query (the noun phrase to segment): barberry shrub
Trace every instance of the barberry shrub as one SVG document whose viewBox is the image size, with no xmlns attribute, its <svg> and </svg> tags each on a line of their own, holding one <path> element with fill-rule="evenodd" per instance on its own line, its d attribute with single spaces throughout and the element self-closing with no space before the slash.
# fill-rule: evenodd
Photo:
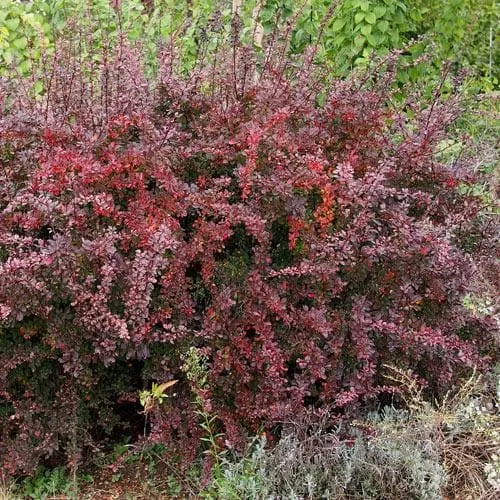
<svg viewBox="0 0 500 500">
<path fill-rule="evenodd" d="M 6 82 L 3 86 L 0 137 L 0 459 L 4 472 L 29 472 L 41 461 L 78 463 L 96 444 L 128 430 L 120 419 L 138 413 L 137 391 L 174 378 L 180 382 L 151 416 L 150 437 L 193 460 L 200 444 L 199 407 L 216 416 L 227 446 L 239 447 L 247 435 L 294 418 L 311 408 L 333 408 L 345 418 L 355 415 L 361 405 L 392 389 L 380 374 L 384 362 L 411 369 L 435 396 L 473 366 L 485 368 L 494 352 L 492 318 L 475 316 L 462 302 L 492 248 L 481 216 L 482 202 L 472 191 L 474 159 L 465 152 L 452 166 L 438 162 L 435 154 L 457 113 L 457 102 L 407 103 L 404 111 L 391 105 L 386 77 L 330 82 L 312 64 L 310 55 L 289 65 L 273 47 L 256 63 L 250 50 L 233 43 L 186 77 L 177 76 L 175 53 L 159 53 L 159 72 L 153 80 L 144 78 L 139 55 L 122 42 L 112 57 L 85 61 L 61 49 L 45 67 L 43 97 L 29 98 L 29 82 Z M 186 356 L 194 346 L 206 372 L 201 386 L 185 374 Z"/>
</svg>

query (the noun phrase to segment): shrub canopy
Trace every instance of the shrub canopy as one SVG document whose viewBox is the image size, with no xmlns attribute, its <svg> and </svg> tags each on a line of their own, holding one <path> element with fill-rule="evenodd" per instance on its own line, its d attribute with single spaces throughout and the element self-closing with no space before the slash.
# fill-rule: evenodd
<svg viewBox="0 0 500 500">
<path fill-rule="evenodd" d="M 389 73 L 379 75 L 378 82 L 355 80 L 328 82 L 317 77 L 307 57 L 293 69 L 282 60 L 268 57 L 257 70 L 249 50 L 236 45 L 218 53 L 214 63 L 194 70 L 188 79 L 177 76 L 172 54 L 160 54 L 160 71 L 153 82 L 143 76 L 139 57 L 124 43 L 97 69 L 56 53 L 42 98 L 30 99 L 24 92 L 4 89 L 0 132 L 0 462 L 10 472 L 29 471 L 45 456 L 76 459 L 70 450 L 88 451 L 91 442 L 105 440 L 134 406 L 139 388 L 178 378 L 175 391 L 152 416 L 151 437 L 193 459 L 200 437 L 193 389 L 207 410 L 216 414 L 228 446 L 239 446 L 248 434 L 293 418 L 310 408 L 332 407 L 347 417 L 356 413 L 360 403 L 390 390 L 380 372 L 384 362 L 411 369 L 435 391 L 448 386 L 470 366 L 486 367 L 493 348 L 491 322 L 463 307 L 463 297 L 489 250 L 480 219 L 481 201 L 468 187 L 475 182 L 466 152 L 452 165 L 438 162 L 435 154 L 457 112 L 456 103 L 435 101 L 424 107 L 407 102 L 406 114 L 390 105 Z M 189 349 L 195 346 L 208 367 L 206 383 L 197 386 L 182 370 Z"/>
</svg>

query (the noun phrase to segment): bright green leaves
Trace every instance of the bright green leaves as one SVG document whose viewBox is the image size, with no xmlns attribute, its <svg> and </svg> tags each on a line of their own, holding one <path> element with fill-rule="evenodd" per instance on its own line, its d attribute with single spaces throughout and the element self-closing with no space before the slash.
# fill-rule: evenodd
<svg viewBox="0 0 500 500">
<path fill-rule="evenodd" d="M 376 17 L 377 18 L 382 18 L 387 11 L 387 9 L 385 6 L 379 5 L 374 8 L 373 13 Z"/>
<path fill-rule="evenodd" d="M 389 27 L 389 22 L 386 20 L 382 20 L 377 23 L 377 28 L 380 32 L 384 33 L 388 31 Z"/>
<path fill-rule="evenodd" d="M 347 20 L 342 18 L 340 18 L 335 20 L 331 27 L 331 31 L 333 32 L 337 32 L 343 29 L 347 22 Z"/>
<path fill-rule="evenodd" d="M 21 37 L 12 41 L 12 45 L 17 49 L 22 50 L 26 48 L 28 44 L 27 38 L 25 37 Z"/>
<path fill-rule="evenodd" d="M 362 11 L 367 12 L 369 11 L 371 6 L 371 2 L 367 1 L 368 0 L 364 0 L 360 2 L 357 2 Z"/>
<path fill-rule="evenodd" d="M 4 43 L 6 43 L 8 40 L 9 33 L 8 29 L 4 26 L 0 26 L 0 47 L 2 47 Z"/>
<path fill-rule="evenodd" d="M 20 19 L 15 17 L 16 18 L 10 18 L 4 21 L 4 24 L 7 29 L 12 32 L 13 31 L 14 31 L 18 28 L 20 23 Z"/>
<path fill-rule="evenodd" d="M 365 17 L 365 16 L 364 12 L 359 12 L 355 14 L 354 18 L 355 24 L 360 24 L 363 20 Z"/>
<path fill-rule="evenodd" d="M 376 21 L 376 15 L 372 12 L 368 12 L 364 17 L 364 18 L 368 24 L 374 24 Z"/>
<path fill-rule="evenodd" d="M 372 28 L 372 26 L 370 25 L 365 25 L 361 27 L 361 33 L 366 36 L 370 34 L 371 34 Z"/>
<path fill-rule="evenodd" d="M 50 4 L 57 4 L 56 0 L 36 0 L 26 3 L 20 3 L 13 0 L 1 0 L 0 5 L 0 76 L 4 76 L 14 69 L 17 73 L 28 74 L 32 67 L 32 60 L 37 60 L 40 56 L 42 49 L 51 44 L 49 37 L 52 29 L 47 21 L 46 12 Z M 42 9 L 42 5 L 47 9 Z"/>
<path fill-rule="evenodd" d="M 32 0 L 26 3 L 13 0 L 0 0 L 0 74 L 5 74 L 13 64 L 23 75 L 30 71 L 32 65 L 26 61 L 39 59 L 44 51 L 53 47 L 55 34 L 63 36 L 68 19 L 76 19 L 83 28 L 92 34 L 95 52 L 115 41 L 121 29 L 134 41 L 140 41 L 147 52 L 147 63 L 154 72 L 157 43 L 175 34 L 175 42 L 180 49 L 183 71 L 189 72 L 194 66 L 200 51 L 215 50 L 221 38 L 226 38 L 230 35 L 232 14 L 230 8 L 222 8 L 219 0 L 168 0 L 156 1 L 154 10 L 145 9 L 142 0 L 122 0 L 119 20 L 108 0 Z M 494 0 L 426 0 L 402 0 L 340 0 L 325 28 L 317 48 L 316 59 L 329 62 L 332 70 L 337 76 L 345 76 L 354 66 L 367 65 L 372 54 L 383 55 L 422 34 L 435 43 L 436 49 L 433 53 L 434 73 L 439 76 L 438 68 L 448 57 L 454 57 L 462 65 L 476 68 L 492 82 L 497 81 L 498 67 L 490 63 L 496 59 L 494 38 L 490 47 L 488 34 L 498 23 L 498 14 Z M 241 39 L 245 42 L 252 42 L 254 8 L 260 4 L 258 21 L 266 34 L 285 28 L 287 22 L 296 19 L 291 36 L 290 48 L 293 53 L 300 53 L 310 44 L 316 42 L 322 24 L 331 6 L 331 0 L 307 0 L 299 5 L 295 0 L 252 0 L 241 3 Z M 209 30 L 216 12 L 219 27 L 215 33 Z"/>
<path fill-rule="evenodd" d="M 358 35 L 354 40 L 354 45 L 359 48 L 364 46 L 365 42 L 365 37 L 361 35 Z"/>
<path fill-rule="evenodd" d="M 45 50 L 52 52 L 55 38 L 80 36 L 76 33 L 67 32 L 67 24 L 69 20 L 76 20 L 81 30 L 92 38 L 92 47 L 87 47 L 84 52 L 97 54 L 105 47 L 115 43 L 120 32 L 126 33 L 130 41 L 141 41 L 147 53 L 147 64 L 154 68 L 158 41 L 177 33 L 176 41 L 180 48 L 182 64 L 186 71 L 193 67 L 198 56 L 200 32 L 207 25 L 217 6 L 217 0 L 165 0 L 155 3 L 157 8 L 147 12 L 141 0 L 123 0 L 120 4 L 120 17 L 110 6 L 109 0 L 33 0 L 21 3 L 14 0 L 0 0 L 0 75 L 7 74 L 15 68 L 16 72 L 27 74 Z M 227 16 L 221 20 L 226 28 L 231 24 Z M 250 13 L 245 11 L 246 19 L 251 18 Z"/>
<path fill-rule="evenodd" d="M 396 47 L 404 40 L 404 33 L 415 31 L 414 21 L 406 14 L 407 10 L 407 2 L 392 0 L 342 0 L 334 14 L 334 20 L 325 31 L 325 47 L 328 59 L 332 61 L 333 71 L 339 75 L 345 75 L 353 66 L 367 66 L 373 53 L 384 54 Z M 318 2 L 312 0 L 313 6 Z"/>
</svg>

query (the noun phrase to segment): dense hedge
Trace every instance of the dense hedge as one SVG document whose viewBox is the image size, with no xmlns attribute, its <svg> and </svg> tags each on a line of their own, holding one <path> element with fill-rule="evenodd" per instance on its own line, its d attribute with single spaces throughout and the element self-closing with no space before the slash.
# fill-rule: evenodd
<svg viewBox="0 0 500 500">
<path fill-rule="evenodd" d="M 228 446 L 240 446 L 246 435 L 295 417 L 308 408 L 332 406 L 347 417 L 355 415 L 360 404 L 390 390 L 380 373 L 384 362 L 411 369 L 437 394 L 471 366 L 486 367 L 494 348 L 490 319 L 475 317 L 462 300 L 490 249 L 480 214 L 482 200 L 466 188 L 476 181 L 466 152 L 452 166 L 438 162 L 435 154 L 458 110 L 453 100 L 435 101 L 423 107 L 408 101 L 405 114 L 389 105 L 390 71 L 375 83 L 356 81 L 320 83 L 307 60 L 292 70 L 279 58 L 269 58 L 260 74 L 253 65 L 251 52 L 236 45 L 220 52 L 216 62 L 193 72 L 189 79 L 178 78 L 172 54 L 160 54 L 161 69 L 155 82 L 144 79 L 137 54 L 122 43 L 89 82 L 89 67 L 62 53 L 53 61 L 45 95 L 35 100 L 4 84 L 0 127 L 0 461 L 5 472 L 29 472 L 43 459 L 76 461 L 115 432 L 123 433 L 138 415 L 137 390 L 177 378 L 176 392 L 152 413 L 150 436 L 189 459 L 195 457 L 200 435 L 193 390 L 201 400 L 204 410 L 216 415 Z M 205 383 L 185 374 L 186 355 L 194 345 L 207 368 Z"/>
</svg>

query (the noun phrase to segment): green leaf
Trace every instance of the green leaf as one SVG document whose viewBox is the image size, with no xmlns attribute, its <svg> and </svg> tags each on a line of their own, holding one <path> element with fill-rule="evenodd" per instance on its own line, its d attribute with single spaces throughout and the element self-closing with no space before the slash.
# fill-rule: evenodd
<svg viewBox="0 0 500 500">
<path fill-rule="evenodd" d="M 397 24 L 401 24 L 405 23 L 405 18 L 401 11 L 399 11 L 395 13 L 392 19 L 392 22 Z"/>
<path fill-rule="evenodd" d="M 378 39 L 376 36 L 369 34 L 368 34 L 366 38 L 368 42 L 372 47 L 376 47 L 378 44 Z"/>
<path fill-rule="evenodd" d="M 370 34 L 372 30 L 372 26 L 370 25 L 364 25 L 361 29 L 361 33 L 366 36 Z"/>
<path fill-rule="evenodd" d="M 413 45 L 408 48 L 409 51 L 412 55 L 417 56 L 421 55 L 424 51 L 425 47 L 423 43 L 418 43 Z"/>
<path fill-rule="evenodd" d="M 27 41 L 26 37 L 21 37 L 23 38 L 18 38 L 13 41 L 12 44 L 16 49 L 22 50 L 26 48 L 27 46 Z"/>
<path fill-rule="evenodd" d="M 361 10 L 365 11 L 365 12 L 369 11 L 371 4 L 370 6 L 370 2 L 365 0 L 360 5 Z"/>
<path fill-rule="evenodd" d="M 380 32 L 385 33 L 389 28 L 389 22 L 385 20 L 383 20 L 377 23 L 377 28 Z"/>
<path fill-rule="evenodd" d="M 359 12 L 355 15 L 354 19 L 356 24 L 359 24 L 365 17 L 365 16 L 364 12 Z"/>
<path fill-rule="evenodd" d="M 345 25 L 346 23 L 346 19 L 339 18 L 332 24 L 331 31 L 333 32 L 337 32 L 341 30 Z"/>
<path fill-rule="evenodd" d="M 34 85 L 34 91 L 36 95 L 40 95 L 42 92 L 44 87 L 43 84 L 42 80 L 37 80 Z"/>
<path fill-rule="evenodd" d="M 365 37 L 361 35 L 359 35 L 355 38 L 354 43 L 354 44 L 356 47 L 360 47 L 364 45 L 365 41 Z"/>
<path fill-rule="evenodd" d="M 19 25 L 20 21 L 19 18 L 13 18 L 5 21 L 5 24 L 9 30 L 10 31 L 15 31 Z"/>
<path fill-rule="evenodd" d="M 363 57 L 358 57 L 354 62 L 355 66 L 360 67 L 367 67 L 368 65 L 369 60 L 368 59 Z"/>
<path fill-rule="evenodd" d="M 339 47 L 343 45 L 346 39 L 346 37 L 344 36 L 338 36 L 340 37 L 335 37 L 328 40 L 327 41 L 327 46 L 331 48 L 334 47 Z"/>
<path fill-rule="evenodd" d="M 410 15 L 411 19 L 417 22 L 418 22 L 422 21 L 423 17 L 420 11 L 418 10 L 412 10 L 410 13 Z"/>
<path fill-rule="evenodd" d="M 365 15 L 365 19 L 368 23 L 373 24 L 376 22 L 376 17 L 374 13 L 372 12 L 370 12 Z"/>
<path fill-rule="evenodd" d="M 25 59 L 18 65 L 18 69 L 21 74 L 26 74 L 29 72 L 30 68 L 31 65 L 29 60 Z"/>
<path fill-rule="evenodd" d="M 386 34 L 382 34 L 378 33 L 376 34 L 378 49 L 380 49 L 381 49 L 384 44 L 388 41 L 388 38 Z M 383 54 L 378 50 L 379 55 L 383 56 L 388 54 Z"/>
<path fill-rule="evenodd" d="M 387 10 L 386 7 L 382 6 L 376 6 L 373 11 L 377 18 L 379 18 L 383 17 Z"/>
<path fill-rule="evenodd" d="M 6 50 L 0 55 L 2 55 L 5 62 L 8 65 L 12 64 L 13 60 L 13 56 L 12 51 L 8 50 Z"/>
<path fill-rule="evenodd" d="M 294 37 L 297 42 L 300 43 L 306 40 L 307 39 L 307 35 L 303 29 L 301 28 L 295 32 L 295 33 Z"/>
</svg>

